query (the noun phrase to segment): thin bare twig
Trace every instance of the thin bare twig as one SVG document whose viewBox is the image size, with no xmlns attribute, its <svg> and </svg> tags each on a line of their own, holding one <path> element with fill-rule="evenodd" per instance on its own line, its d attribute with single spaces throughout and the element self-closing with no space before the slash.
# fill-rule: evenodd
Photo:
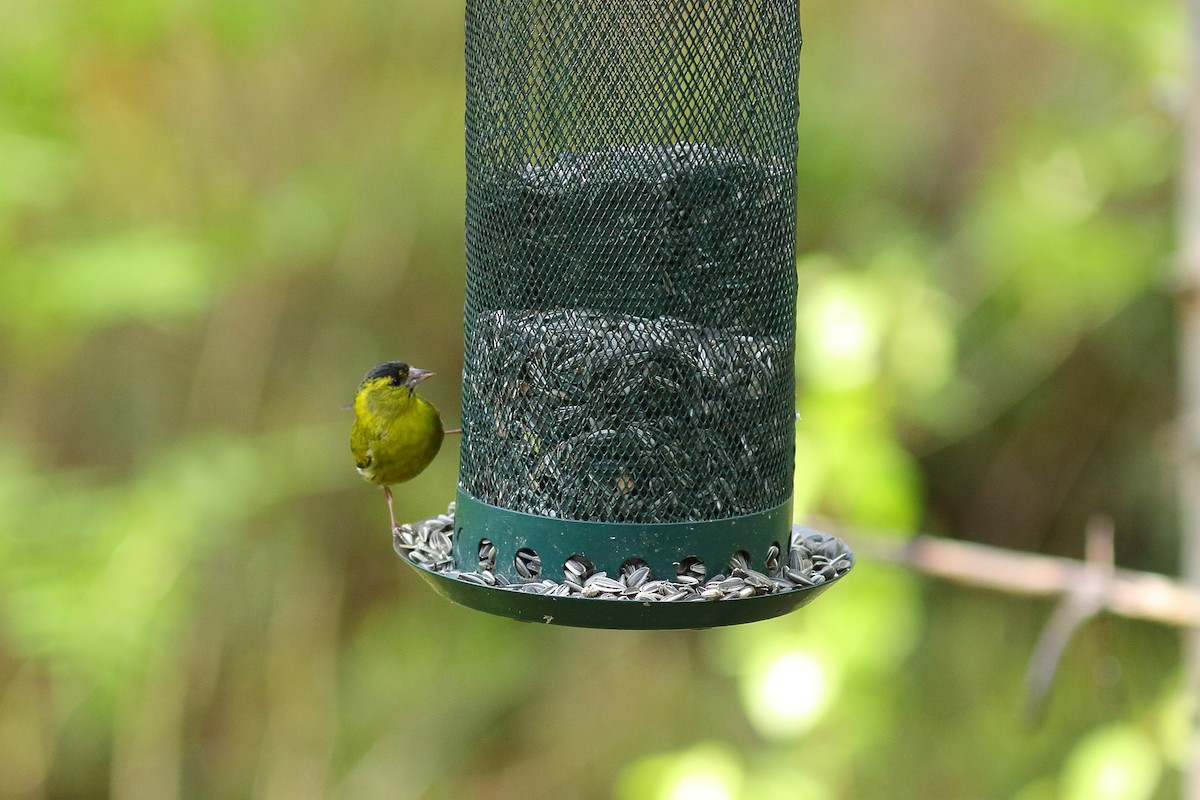
<svg viewBox="0 0 1200 800">
<path fill-rule="evenodd" d="M 853 532 L 844 537 L 860 556 L 905 565 L 925 574 L 972 586 L 1029 596 L 1062 597 L 1078 585 L 1093 580 L 1097 567 L 1086 562 L 1067 558 L 1019 552 L 980 544 L 922 535 L 905 540 L 884 535 Z M 1120 616 L 1151 621 L 1178 627 L 1200 629 L 1200 591 L 1179 580 L 1158 574 L 1113 568 L 1101 609 Z"/>
<path fill-rule="evenodd" d="M 1067 590 L 1039 637 L 1028 668 L 1026 686 L 1026 718 L 1032 724 L 1042 719 L 1052 683 L 1062 656 L 1076 631 L 1104 609 L 1111 591 L 1115 567 L 1115 541 L 1113 523 L 1108 517 L 1096 516 L 1090 520 L 1087 532 L 1085 555 L 1086 577 Z"/>
</svg>

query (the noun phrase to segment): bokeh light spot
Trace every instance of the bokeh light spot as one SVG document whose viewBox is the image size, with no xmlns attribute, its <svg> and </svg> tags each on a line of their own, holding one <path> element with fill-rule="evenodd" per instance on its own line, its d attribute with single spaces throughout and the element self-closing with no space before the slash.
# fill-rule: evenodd
<svg viewBox="0 0 1200 800">
<path fill-rule="evenodd" d="M 1064 773 L 1064 797 L 1068 800 L 1150 800 L 1158 784 L 1162 766 L 1162 760 L 1157 750 L 1144 732 L 1130 725 L 1112 725 L 1093 732 L 1078 744 L 1067 763 Z"/>
<path fill-rule="evenodd" d="M 769 654 L 750 666 L 743 679 L 743 701 L 750 720 L 765 737 L 782 738 L 798 735 L 810 729 L 821 717 L 830 705 L 837 690 L 835 672 L 813 654 L 804 650 L 792 649 Z"/>
<path fill-rule="evenodd" d="M 882 324 L 881 313 L 867 287 L 847 276 L 830 276 L 802 294 L 798 317 L 799 338 L 797 354 L 801 371 L 812 382 L 832 388 L 851 388 L 871 383 L 878 374 Z"/>
</svg>

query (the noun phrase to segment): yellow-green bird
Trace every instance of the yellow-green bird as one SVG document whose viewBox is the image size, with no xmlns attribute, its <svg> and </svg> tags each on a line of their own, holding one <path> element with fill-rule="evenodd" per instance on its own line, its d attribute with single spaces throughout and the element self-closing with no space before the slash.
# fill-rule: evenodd
<svg viewBox="0 0 1200 800">
<path fill-rule="evenodd" d="M 400 361 L 389 361 L 376 366 L 368 372 L 357 390 L 353 403 L 355 418 L 350 434 L 350 446 L 359 472 L 364 480 L 384 486 L 392 527 L 396 528 L 390 485 L 410 480 L 427 467 L 439 451 L 445 432 L 437 409 L 415 393 L 416 386 L 435 374 Z"/>
</svg>

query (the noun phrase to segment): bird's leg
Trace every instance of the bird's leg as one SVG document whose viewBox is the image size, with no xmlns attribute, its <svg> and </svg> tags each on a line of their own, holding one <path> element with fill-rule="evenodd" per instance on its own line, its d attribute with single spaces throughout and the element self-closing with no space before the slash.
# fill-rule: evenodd
<svg viewBox="0 0 1200 800">
<path fill-rule="evenodd" d="M 444 432 L 446 435 L 461 434 L 463 429 L 459 428 L 456 428 L 454 429 L 446 429 Z"/>
<path fill-rule="evenodd" d="M 392 494 L 389 486 L 385 485 L 384 490 L 389 512 L 389 516 L 392 530 L 393 532 L 397 531 L 399 527 L 396 522 L 394 515 Z"/>
</svg>

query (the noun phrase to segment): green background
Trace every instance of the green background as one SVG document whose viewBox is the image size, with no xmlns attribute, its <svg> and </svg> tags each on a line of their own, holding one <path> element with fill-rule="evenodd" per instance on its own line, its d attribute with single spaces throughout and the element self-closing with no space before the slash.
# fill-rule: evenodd
<svg viewBox="0 0 1200 800">
<path fill-rule="evenodd" d="M 339 409 L 371 364 L 398 357 L 441 374 L 423 387 L 451 426 L 458 420 L 463 275 L 462 8 L 455 3 L 190 0 L 3 0 L 0 12 L 0 798 L 547 798 L 1136 800 L 1177 796 L 1186 725 L 1175 630 L 1105 616 L 1086 626 L 1068 648 L 1041 726 L 1025 725 L 1023 670 L 1053 604 L 942 584 L 869 560 L 810 607 L 781 620 L 710 632 L 608 632 L 528 626 L 444 603 L 392 554 L 381 493 L 356 477 L 347 445 L 350 413 Z M 1179 9 L 1168 0 L 814 0 L 803 7 L 798 233 L 799 271 L 797 514 L 900 537 L 920 531 L 1076 557 L 1091 513 L 1114 519 L 1120 565 L 1173 574 L 1178 552 L 1173 473 L 1174 351 L 1170 285 L 1184 30 Z M 425 474 L 397 491 L 398 514 L 411 520 L 441 512 L 454 494 L 457 454 L 451 445 Z"/>
</svg>

